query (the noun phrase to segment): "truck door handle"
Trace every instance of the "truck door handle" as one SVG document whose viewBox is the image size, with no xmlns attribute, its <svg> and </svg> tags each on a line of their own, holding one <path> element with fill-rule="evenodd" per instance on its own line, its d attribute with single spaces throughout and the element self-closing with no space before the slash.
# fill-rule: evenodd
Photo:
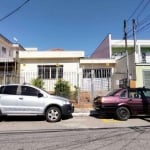
<svg viewBox="0 0 150 150">
<path fill-rule="evenodd" d="M 19 100 L 23 100 L 22 96 L 21 98 L 20 96 Z"/>
</svg>

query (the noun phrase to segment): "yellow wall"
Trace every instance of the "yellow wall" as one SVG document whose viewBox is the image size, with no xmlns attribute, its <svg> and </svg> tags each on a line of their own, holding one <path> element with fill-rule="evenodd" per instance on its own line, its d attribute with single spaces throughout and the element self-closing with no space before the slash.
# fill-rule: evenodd
<svg viewBox="0 0 150 150">
<path fill-rule="evenodd" d="M 136 66 L 136 87 L 143 87 L 143 71 L 146 70 L 150 70 L 150 66 Z"/>
</svg>

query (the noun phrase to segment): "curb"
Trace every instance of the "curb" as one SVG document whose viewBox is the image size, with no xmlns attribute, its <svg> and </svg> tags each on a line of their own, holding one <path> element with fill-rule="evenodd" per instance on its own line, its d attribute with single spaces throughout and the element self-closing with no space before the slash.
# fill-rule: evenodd
<svg viewBox="0 0 150 150">
<path fill-rule="evenodd" d="M 88 110 L 90 111 L 82 112 L 76 112 L 72 113 L 72 116 L 76 117 L 79 116 L 79 117 L 82 116 L 80 117 L 85 116 L 89 116 L 98 115 L 99 113 L 97 111 L 93 110 Z"/>
<path fill-rule="evenodd" d="M 86 116 L 90 116 L 90 113 L 73 113 L 72 116 L 75 117 L 79 117 L 82 116 L 80 117 L 84 116 L 82 117 Z"/>
</svg>

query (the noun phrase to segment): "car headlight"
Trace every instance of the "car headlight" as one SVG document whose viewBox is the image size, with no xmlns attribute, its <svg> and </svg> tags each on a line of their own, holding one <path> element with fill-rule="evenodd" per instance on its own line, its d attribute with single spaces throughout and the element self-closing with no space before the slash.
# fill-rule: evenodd
<svg viewBox="0 0 150 150">
<path fill-rule="evenodd" d="M 65 101 L 65 104 L 71 104 L 70 101 Z"/>
</svg>

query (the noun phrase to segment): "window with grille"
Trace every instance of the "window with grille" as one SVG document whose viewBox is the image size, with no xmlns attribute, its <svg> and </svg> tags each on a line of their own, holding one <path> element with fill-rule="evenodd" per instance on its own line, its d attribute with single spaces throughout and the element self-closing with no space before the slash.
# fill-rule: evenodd
<svg viewBox="0 0 150 150">
<path fill-rule="evenodd" d="M 93 77 L 96 78 L 110 78 L 111 76 L 111 68 L 98 68 L 100 69 L 83 69 L 83 78 L 91 78 L 92 76 L 92 70 L 94 71 Z"/>
<path fill-rule="evenodd" d="M 147 70 L 143 71 L 143 85 L 146 87 L 150 88 L 150 70 Z"/>
<path fill-rule="evenodd" d="M 39 65 L 38 68 L 38 76 L 43 79 L 50 79 L 63 78 L 63 66 L 61 65 L 58 66 L 54 65 Z"/>
</svg>

